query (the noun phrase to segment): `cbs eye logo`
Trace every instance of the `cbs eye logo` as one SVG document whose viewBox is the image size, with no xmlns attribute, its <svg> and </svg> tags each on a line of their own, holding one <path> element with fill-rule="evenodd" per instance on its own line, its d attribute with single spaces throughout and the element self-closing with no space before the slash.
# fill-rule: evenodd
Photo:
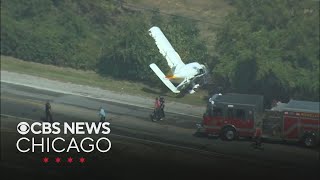
<svg viewBox="0 0 320 180">
<path fill-rule="evenodd" d="M 30 127 L 28 123 L 26 122 L 20 122 L 17 126 L 17 130 L 21 135 L 25 135 L 26 134 L 30 131 Z"/>
</svg>

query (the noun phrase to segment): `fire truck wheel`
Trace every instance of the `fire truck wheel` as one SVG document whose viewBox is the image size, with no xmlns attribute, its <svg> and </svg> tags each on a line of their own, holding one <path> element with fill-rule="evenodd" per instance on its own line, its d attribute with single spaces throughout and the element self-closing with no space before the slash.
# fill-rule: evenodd
<svg viewBox="0 0 320 180">
<path fill-rule="evenodd" d="M 236 133 L 234 129 L 230 127 L 228 127 L 224 129 L 223 132 L 223 138 L 226 140 L 231 141 L 235 139 L 236 135 Z"/>
<path fill-rule="evenodd" d="M 303 142 L 306 147 L 314 147 L 316 143 L 316 139 L 314 135 L 310 134 L 306 134 L 303 139 Z"/>
</svg>

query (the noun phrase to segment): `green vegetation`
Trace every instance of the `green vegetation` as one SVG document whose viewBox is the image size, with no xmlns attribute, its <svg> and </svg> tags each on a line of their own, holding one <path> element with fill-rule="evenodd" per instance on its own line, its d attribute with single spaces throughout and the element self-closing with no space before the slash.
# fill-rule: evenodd
<svg viewBox="0 0 320 180">
<path fill-rule="evenodd" d="M 123 4 L 123 6 L 129 8 L 147 12 L 153 11 L 155 9 L 159 10 L 161 16 L 165 17 L 176 16 L 194 20 L 197 24 L 197 28 L 199 29 L 199 39 L 205 42 L 204 44 L 207 48 L 210 55 L 214 55 L 215 53 L 216 34 L 218 29 L 226 16 L 231 12 L 235 10 L 230 0 L 172 0 L 166 1 L 162 0 L 158 1 L 152 0 L 125 0 L 126 3 Z"/>
<path fill-rule="evenodd" d="M 12 0 L 12 1 L 2 1 L 1 20 L 1 54 L 16 57 L 27 61 L 31 61 L 65 67 L 70 67 L 78 69 L 91 70 L 117 78 L 145 81 L 152 81 L 155 83 L 161 84 L 156 78 L 148 66 L 151 62 L 155 62 L 164 68 L 165 63 L 152 39 L 148 34 L 148 30 L 152 25 L 157 24 L 165 31 L 167 36 L 178 49 L 182 57 L 188 57 L 187 61 L 195 58 L 199 59 L 203 58 L 203 54 L 207 52 L 203 42 L 197 39 L 198 31 L 195 24 L 187 19 L 173 17 L 165 18 L 156 13 L 145 13 L 136 11 L 132 11 L 121 7 L 116 1 L 95 0 L 89 1 L 85 0 L 73 1 L 68 0 L 64 1 L 50 0 L 32 0 L 28 1 Z M 155 23 L 155 19 L 161 21 L 161 24 Z M 188 54 L 193 48 L 195 53 Z M 167 26 L 161 26 L 163 24 Z"/>
<path fill-rule="evenodd" d="M 264 0 L 243 0 L 234 2 L 236 11 L 228 16 L 218 35 L 217 45 L 216 47 L 219 57 L 213 72 L 218 76 L 219 82 L 224 84 L 225 88 L 244 93 L 257 93 L 265 95 L 266 99 L 270 101 L 273 98 L 288 100 L 290 98 L 303 99 L 315 101 L 319 101 L 319 1 L 303 1 L 281 0 L 266 1 Z"/>
<path fill-rule="evenodd" d="M 173 94 L 167 91 L 163 91 L 156 87 L 151 87 L 142 83 L 125 80 L 114 79 L 114 78 L 102 76 L 97 73 L 93 71 L 76 70 L 71 68 L 52 66 L 54 65 L 46 65 L 38 63 L 30 62 L 23 61 L 18 59 L 6 56 L 1 56 L 1 70 L 6 70 L 11 72 L 15 72 L 27 74 L 46 78 L 63 82 L 69 82 L 77 84 L 86 85 L 97 87 L 115 92 L 141 96 L 144 97 L 154 98 L 160 94 L 166 97 L 166 100 L 189 104 L 196 105 L 204 106 L 204 101 L 207 97 L 206 91 L 200 91 L 197 93 L 186 96 L 183 98 L 178 98 Z M 149 104 L 151 108 L 154 104 Z"/>
<path fill-rule="evenodd" d="M 67 76 L 68 81 L 108 88 L 117 88 L 123 84 L 107 86 L 93 83 L 90 78 L 103 82 L 113 79 L 138 82 L 136 86 L 142 86 L 130 93 L 139 93 L 142 87 L 152 86 L 164 93 L 170 94 L 167 89 L 158 79 L 148 66 L 152 61 L 159 65 L 161 69 L 167 68 L 165 61 L 159 52 L 153 40 L 148 34 L 147 30 L 154 25 L 158 26 L 162 29 L 173 46 L 186 63 L 197 60 L 208 64 L 212 70 L 214 87 L 222 86 L 228 92 L 252 93 L 265 95 L 267 102 L 274 98 L 286 101 L 290 98 L 319 101 L 319 1 L 308 0 L 304 1 L 280 0 L 269 1 L 261 0 L 247 0 L 237 1 L 231 0 L 193 1 L 173 0 L 171 4 L 148 0 L 130 0 L 123 4 L 119 1 L 109 0 L 79 0 L 75 1 L 67 0 L 63 1 L 55 0 L 1 0 L 1 55 L 9 56 L 29 61 L 63 67 L 70 67 L 66 70 L 62 67 L 57 73 L 51 65 L 50 70 L 44 71 L 22 63 L 16 66 L 9 58 L 2 56 L 2 69 L 20 71 L 31 74 L 38 73 L 45 77 L 61 79 Z M 191 98 L 200 99 L 193 95 L 184 97 L 192 102 Z M 73 70 L 69 68 L 84 70 L 87 72 Z M 169 15 L 165 13 L 177 14 L 177 16 Z M 36 68 L 41 66 L 33 64 Z M 129 4 L 135 4 L 134 8 Z M 140 9 L 135 8 L 140 5 Z"/>
</svg>

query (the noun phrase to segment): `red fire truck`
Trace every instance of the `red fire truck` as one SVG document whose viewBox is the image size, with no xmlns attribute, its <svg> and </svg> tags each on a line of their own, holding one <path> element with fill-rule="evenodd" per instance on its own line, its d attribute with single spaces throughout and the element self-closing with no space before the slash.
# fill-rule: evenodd
<svg viewBox="0 0 320 180">
<path fill-rule="evenodd" d="M 213 95 L 209 100 L 206 111 L 203 116 L 203 121 L 198 127 L 198 133 L 203 133 L 207 135 L 220 135 L 221 138 L 231 141 L 239 137 L 253 137 L 256 128 L 262 128 L 262 137 L 264 138 L 289 141 L 302 141 L 307 146 L 314 146 L 319 143 L 319 130 L 320 124 L 319 120 L 320 116 L 319 111 L 319 102 L 299 101 L 291 100 L 287 103 L 277 103 L 271 110 L 263 110 L 263 96 L 242 94 L 229 93 L 224 95 L 218 94 Z"/>
</svg>

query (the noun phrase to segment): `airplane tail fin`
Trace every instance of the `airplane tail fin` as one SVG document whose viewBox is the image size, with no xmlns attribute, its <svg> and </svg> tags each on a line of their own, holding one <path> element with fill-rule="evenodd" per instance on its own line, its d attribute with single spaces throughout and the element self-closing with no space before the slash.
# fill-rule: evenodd
<svg viewBox="0 0 320 180">
<path fill-rule="evenodd" d="M 150 67 L 160 79 L 172 92 L 176 93 L 180 93 L 180 91 L 172 84 L 170 80 L 166 78 L 162 71 L 160 70 L 156 64 L 153 63 L 149 65 Z"/>
</svg>

